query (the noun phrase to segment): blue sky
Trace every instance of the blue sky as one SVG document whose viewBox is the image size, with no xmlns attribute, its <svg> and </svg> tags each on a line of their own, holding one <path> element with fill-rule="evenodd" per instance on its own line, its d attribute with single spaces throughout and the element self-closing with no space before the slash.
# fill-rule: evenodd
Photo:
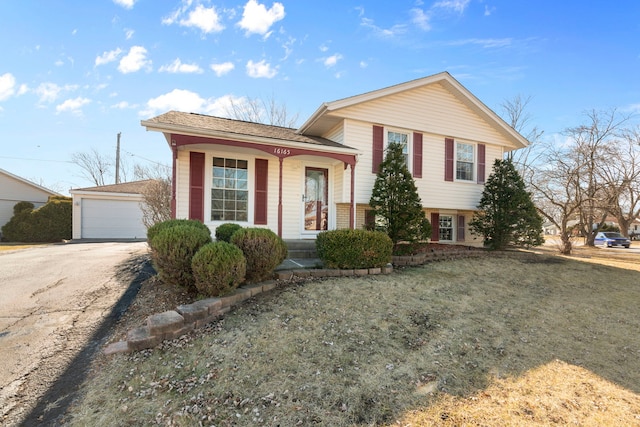
<svg viewBox="0 0 640 427">
<path fill-rule="evenodd" d="M 555 138 L 562 130 L 583 123 L 585 110 L 615 108 L 628 113 L 640 113 L 640 1 L 520 1 L 508 0 L 364 1 L 162 0 L 32 0 L 0 1 L 0 128 L 2 132 L 0 168 L 61 192 L 93 185 L 70 160 L 72 153 L 94 150 L 115 157 L 117 133 L 121 132 L 122 154 L 128 164 L 170 163 L 170 152 L 162 135 L 142 129 L 139 121 L 173 109 L 223 116 L 229 100 L 274 98 L 292 114 L 299 114 L 298 126 L 323 103 L 445 71 L 448 71 L 489 107 L 500 114 L 502 102 L 517 95 L 532 97 L 528 110 L 534 124 L 545 131 L 545 138 Z"/>
</svg>

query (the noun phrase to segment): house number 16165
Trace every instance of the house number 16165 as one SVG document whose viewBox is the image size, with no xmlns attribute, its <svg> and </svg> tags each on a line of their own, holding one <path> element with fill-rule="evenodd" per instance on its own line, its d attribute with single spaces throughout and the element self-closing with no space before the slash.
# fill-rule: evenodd
<svg viewBox="0 0 640 427">
<path fill-rule="evenodd" d="M 274 154 L 287 156 L 291 154 L 291 153 L 290 149 L 280 148 L 274 148 Z"/>
</svg>

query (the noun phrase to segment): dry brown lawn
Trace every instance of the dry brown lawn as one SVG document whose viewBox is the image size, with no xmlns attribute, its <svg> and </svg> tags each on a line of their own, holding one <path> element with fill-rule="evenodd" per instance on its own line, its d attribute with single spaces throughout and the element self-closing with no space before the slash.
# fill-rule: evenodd
<svg viewBox="0 0 640 427">
<path fill-rule="evenodd" d="M 101 357 L 66 420 L 72 425 L 86 426 L 147 425 L 209 426 L 254 425 L 398 426 L 563 425 L 640 425 L 640 260 L 638 255 L 594 249 L 577 251 L 574 257 L 560 257 L 546 253 L 441 262 L 394 272 L 390 275 L 319 280 L 284 284 L 274 291 L 249 300 L 209 327 L 154 349 L 127 355 Z"/>
</svg>

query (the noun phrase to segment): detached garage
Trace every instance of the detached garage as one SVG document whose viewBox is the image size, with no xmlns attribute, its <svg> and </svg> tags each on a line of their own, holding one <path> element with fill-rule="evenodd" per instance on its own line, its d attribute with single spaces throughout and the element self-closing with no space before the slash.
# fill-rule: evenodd
<svg viewBox="0 0 640 427">
<path fill-rule="evenodd" d="M 107 240 L 130 239 L 142 240 L 146 239 L 146 228 L 143 223 L 143 213 L 140 207 L 143 198 L 142 193 L 144 189 L 152 180 L 145 180 L 133 182 L 70 190 L 73 200 L 73 239 L 102 239 Z"/>
</svg>

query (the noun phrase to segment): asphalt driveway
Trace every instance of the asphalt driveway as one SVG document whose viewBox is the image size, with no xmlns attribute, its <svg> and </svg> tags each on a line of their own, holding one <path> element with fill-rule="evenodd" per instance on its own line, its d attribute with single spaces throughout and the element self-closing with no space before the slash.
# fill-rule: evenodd
<svg viewBox="0 0 640 427">
<path fill-rule="evenodd" d="M 31 422 L 46 423 L 46 412 L 59 408 L 64 397 L 58 392 L 53 394 L 57 401 L 43 401 L 44 396 L 51 393 L 52 387 L 64 377 L 80 353 L 87 354 L 87 349 L 97 349 L 101 344 L 98 331 L 108 318 L 114 318 L 114 309 L 145 264 L 147 247 L 145 242 L 87 243 L 42 246 L 0 253 L 0 425 L 13 425 L 32 418 Z M 45 416 L 34 414 L 36 409 Z"/>
</svg>

